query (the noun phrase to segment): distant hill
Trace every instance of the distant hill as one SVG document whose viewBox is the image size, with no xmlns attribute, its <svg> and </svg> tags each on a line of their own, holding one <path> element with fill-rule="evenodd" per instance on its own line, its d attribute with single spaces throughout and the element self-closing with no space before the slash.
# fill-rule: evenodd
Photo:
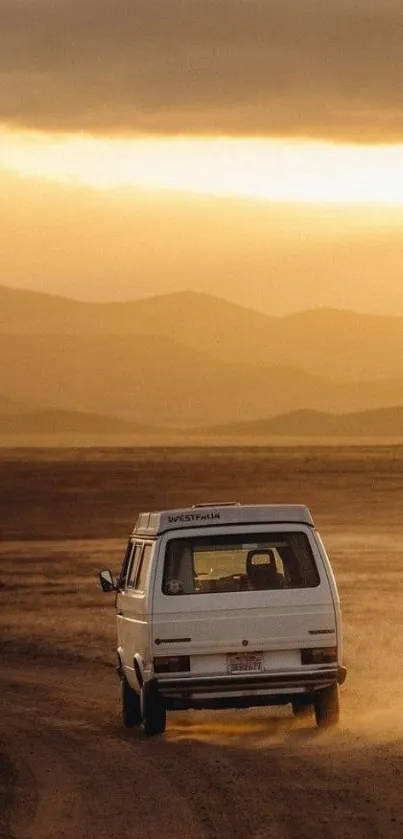
<svg viewBox="0 0 403 839">
<path fill-rule="evenodd" d="M 0 409 L 4 430 L 8 424 L 7 416 L 21 414 L 21 429 L 26 422 L 34 428 L 112 428 L 113 422 L 135 423 L 142 427 L 185 429 L 221 425 L 232 435 L 234 424 L 275 422 L 277 416 L 290 414 L 289 419 L 282 418 L 283 429 L 249 433 L 286 433 L 283 426 L 290 422 L 290 435 L 295 424 L 304 429 L 306 421 L 314 433 L 332 434 L 332 419 L 321 414 L 352 414 L 403 405 L 403 318 L 387 318 L 328 310 L 304 313 L 283 318 L 270 317 L 205 294 L 186 292 L 161 296 L 135 302 L 103 304 L 82 303 L 54 296 L 0 287 Z M 100 415 L 102 419 L 86 420 L 86 414 Z M 304 415 L 292 413 L 306 410 L 321 413 Z M 71 413 L 52 416 L 49 411 Z M 113 433 L 120 433 L 118 424 Z"/>
<path fill-rule="evenodd" d="M 184 292 L 153 297 L 140 301 L 117 303 L 84 303 L 44 294 L 12 289 L 2 286 L 0 290 L 0 333 L 20 335 L 34 334 L 120 336 L 151 335 L 170 340 L 228 363 L 247 363 L 255 366 L 288 367 L 301 369 L 313 375 L 336 380 L 374 380 L 382 378 L 403 378 L 403 318 L 374 316 L 339 310 L 308 311 L 285 317 L 271 317 L 212 296 L 193 292 Z"/>
<path fill-rule="evenodd" d="M 118 336 L 26 335 L 0 335 L 0 390 L 12 399 L 63 410 L 96 413 L 148 425 L 178 428 L 255 420 L 263 416 L 268 417 L 307 407 L 330 412 L 344 412 L 403 403 L 403 390 L 399 380 L 338 384 L 289 367 L 252 366 L 247 364 L 222 362 L 205 353 L 183 347 L 169 339 L 158 336 Z"/>
<path fill-rule="evenodd" d="M 198 440 L 224 437 L 227 442 L 241 438 L 253 442 L 274 437 L 304 437 L 313 439 L 328 438 L 377 438 L 382 439 L 403 438 L 403 407 L 392 407 L 373 411 L 355 412 L 344 414 L 332 414 L 319 411 L 305 409 L 294 411 L 269 419 L 205 427 L 183 429 L 181 433 L 168 428 L 159 427 L 124 421 L 113 417 L 83 412 L 56 410 L 30 411 L 25 413 L 7 414 L 0 413 L 0 436 L 27 436 L 40 438 L 46 435 L 67 435 L 78 434 L 88 438 L 95 435 L 134 436 L 146 437 L 156 434 L 162 440 L 191 443 L 195 436 Z"/>
<path fill-rule="evenodd" d="M 99 434 L 130 434 L 143 435 L 159 431 L 148 426 L 123 421 L 112 417 L 82 412 L 55 410 L 43 410 L 23 413 L 0 413 L 0 435 L 34 435 L 67 434 L 76 433 L 92 435 Z"/>
<path fill-rule="evenodd" d="M 313 410 L 297 410 L 272 418 L 250 422 L 236 423 L 200 430 L 200 433 L 216 436 L 235 437 L 249 437 L 292 436 L 317 438 L 322 437 L 382 437 L 386 438 L 397 437 L 403 438 L 403 407 L 398 406 L 371 411 L 354 412 L 346 414 L 331 414 Z"/>
</svg>

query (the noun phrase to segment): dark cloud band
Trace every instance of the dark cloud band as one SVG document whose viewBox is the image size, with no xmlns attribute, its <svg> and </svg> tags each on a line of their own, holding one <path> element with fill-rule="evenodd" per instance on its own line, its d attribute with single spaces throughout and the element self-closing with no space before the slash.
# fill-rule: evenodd
<svg viewBox="0 0 403 839">
<path fill-rule="evenodd" d="M 401 0 L 67 0 L 0 0 L 0 121 L 14 126 L 63 131 L 86 131 L 109 134 L 157 133 L 287 135 L 371 142 L 403 140 L 403 8 Z"/>
</svg>

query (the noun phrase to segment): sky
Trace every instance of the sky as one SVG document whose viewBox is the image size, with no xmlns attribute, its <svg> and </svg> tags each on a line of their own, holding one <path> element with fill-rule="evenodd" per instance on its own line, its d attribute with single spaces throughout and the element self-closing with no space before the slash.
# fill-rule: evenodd
<svg viewBox="0 0 403 839">
<path fill-rule="evenodd" d="M 3 284 L 87 299 L 129 299 L 188 288 L 215 294 L 274 314 L 326 306 L 403 315 L 403 6 L 398 0 L 68 0 L 0 0 L 0 251 Z"/>
</svg>

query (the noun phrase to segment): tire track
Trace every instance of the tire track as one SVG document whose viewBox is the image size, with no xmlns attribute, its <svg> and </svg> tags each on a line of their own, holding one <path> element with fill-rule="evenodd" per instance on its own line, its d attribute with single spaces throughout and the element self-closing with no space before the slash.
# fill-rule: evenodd
<svg viewBox="0 0 403 839">
<path fill-rule="evenodd" d="M 239 771 L 238 761 L 233 762 L 232 757 L 227 757 L 225 747 L 207 745 L 188 738 L 177 743 L 169 739 L 152 743 L 152 756 L 160 771 L 168 775 L 177 795 L 189 801 L 202 828 L 205 839 L 241 839 L 248 837 L 252 839 L 286 839 L 286 835 L 277 819 L 275 802 L 271 799 L 262 802 L 258 777 L 252 787 L 244 782 L 250 771 L 250 766 L 245 766 L 245 771 Z"/>
</svg>

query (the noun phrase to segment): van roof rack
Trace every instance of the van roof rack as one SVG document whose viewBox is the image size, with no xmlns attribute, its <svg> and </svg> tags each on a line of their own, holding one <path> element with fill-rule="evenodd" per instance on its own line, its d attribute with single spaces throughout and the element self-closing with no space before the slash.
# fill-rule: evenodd
<svg viewBox="0 0 403 839">
<path fill-rule="evenodd" d="M 240 506 L 240 502 L 236 501 L 219 501 L 215 502 L 200 503 L 192 505 L 192 509 L 203 508 L 215 507 L 236 506 Z"/>
</svg>

